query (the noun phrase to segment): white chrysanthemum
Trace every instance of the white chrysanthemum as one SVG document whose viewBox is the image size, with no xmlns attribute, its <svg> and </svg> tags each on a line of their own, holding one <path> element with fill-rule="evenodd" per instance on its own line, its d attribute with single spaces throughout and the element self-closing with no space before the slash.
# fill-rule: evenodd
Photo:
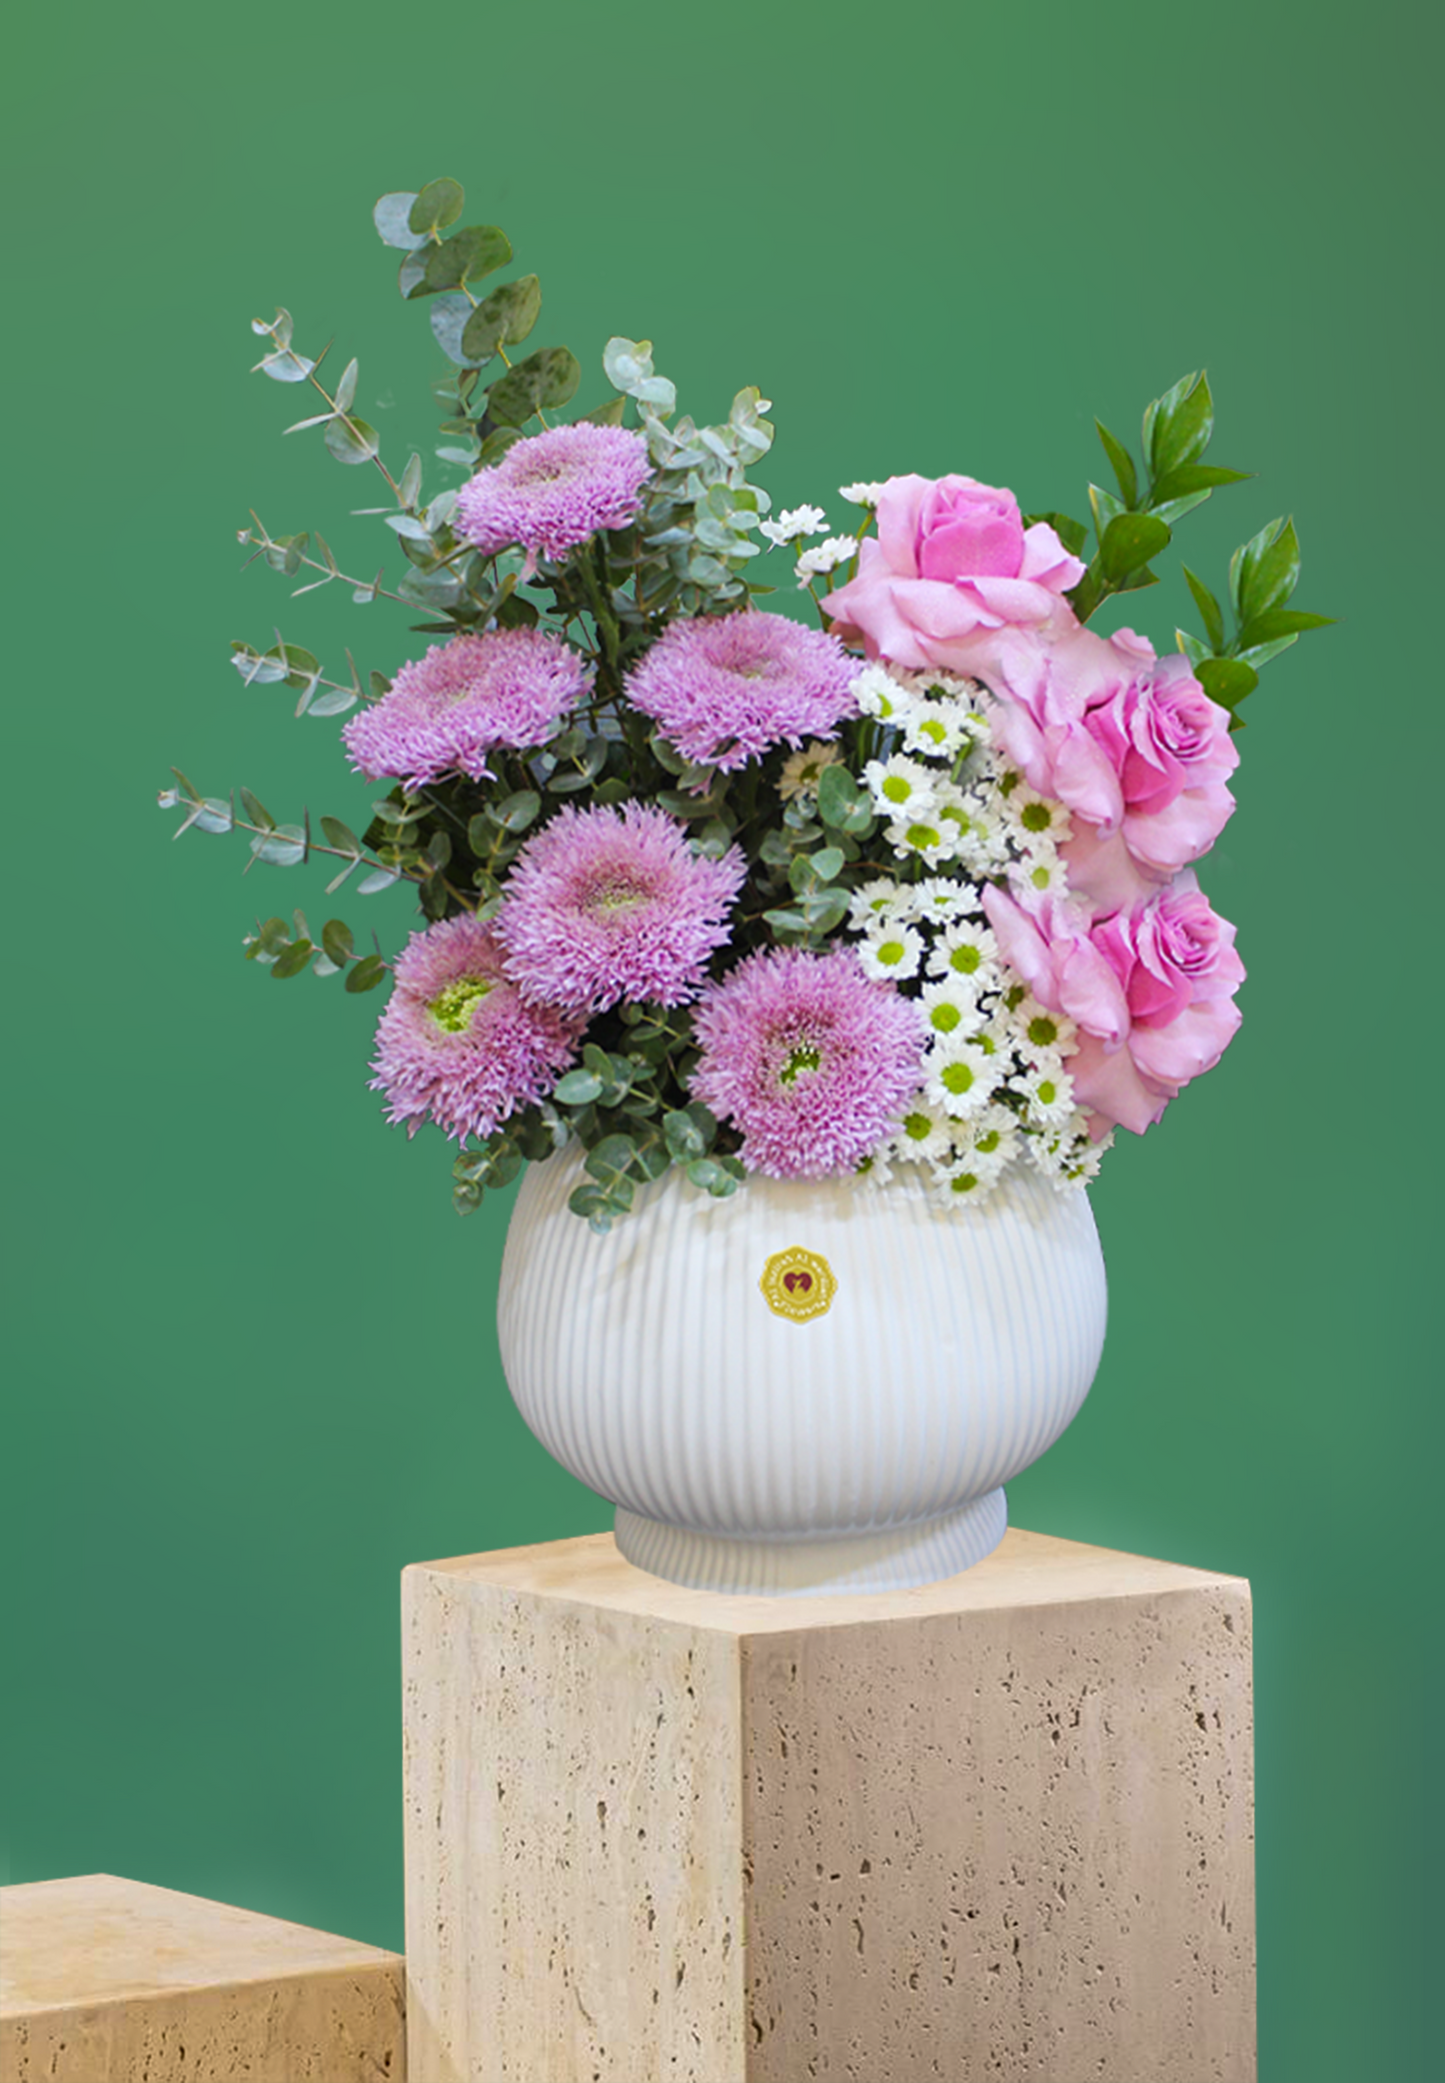
<svg viewBox="0 0 1445 2083">
<path fill-rule="evenodd" d="M 1097 1177 L 1103 1155 L 1113 1146 L 1114 1132 L 1112 1128 L 1096 1143 L 1088 1137 L 1086 1130 L 1075 1137 L 1072 1155 L 1067 1159 L 1063 1167 L 1063 1178 L 1069 1185 L 1085 1185 Z"/>
<path fill-rule="evenodd" d="M 862 714 L 896 724 L 912 713 L 913 700 L 908 688 L 884 666 L 874 663 L 863 668 L 851 682 L 850 691 Z"/>
<path fill-rule="evenodd" d="M 1046 845 L 1055 850 L 1072 836 L 1072 825 L 1069 813 L 1061 803 L 1041 795 L 1021 780 L 1007 793 L 999 792 L 1009 822 L 1019 830 L 1023 845 L 1031 851 L 1042 851 Z"/>
<path fill-rule="evenodd" d="M 991 929 L 985 924 L 968 919 L 955 919 L 935 939 L 927 966 L 930 974 L 938 977 L 966 979 L 980 992 L 996 988 L 1001 980 L 998 946 Z"/>
<path fill-rule="evenodd" d="M 946 876 L 928 877 L 909 887 L 914 917 L 938 927 L 947 927 L 958 921 L 979 913 L 981 909 L 979 893 L 975 885 Z"/>
<path fill-rule="evenodd" d="M 898 820 L 885 827 L 885 837 L 898 859 L 920 859 L 928 868 L 936 868 L 955 857 L 955 838 L 952 828 L 939 819 L 928 816 L 915 816 L 906 821 Z"/>
<path fill-rule="evenodd" d="M 794 568 L 800 587 L 806 588 L 814 577 L 829 573 L 855 556 L 859 545 L 855 537 L 848 536 L 830 538 L 804 551 L 797 560 Z"/>
<path fill-rule="evenodd" d="M 966 1205 L 979 1205 L 988 1199 L 998 1184 L 999 1173 L 961 1158 L 951 1165 L 933 1167 L 932 1176 L 938 1198 L 954 1208 Z"/>
<path fill-rule="evenodd" d="M 964 1140 L 960 1146 L 965 1155 L 1000 1173 L 1023 1154 L 1017 1116 L 1007 1107 L 992 1105 L 963 1130 Z"/>
<path fill-rule="evenodd" d="M 1041 853 L 1028 855 L 1019 872 L 1020 877 L 1034 892 L 1059 896 L 1068 895 L 1067 874 L 1063 863 L 1056 854 Z"/>
<path fill-rule="evenodd" d="M 954 1127 L 948 1115 L 940 1108 L 927 1104 L 920 1098 L 914 1100 L 904 1113 L 900 1125 L 888 1147 L 896 1158 L 928 1163 L 946 1156 L 952 1148 Z"/>
<path fill-rule="evenodd" d="M 936 982 L 925 986 L 918 1001 L 931 1039 L 941 1041 L 966 1038 L 976 1034 L 985 1023 L 985 1015 L 975 996 L 962 979 Z"/>
<path fill-rule="evenodd" d="M 906 886 L 881 876 L 863 884 L 852 892 L 848 915 L 849 923 L 856 928 L 868 931 L 883 920 L 906 920 L 911 918 L 910 893 Z"/>
<path fill-rule="evenodd" d="M 1075 1110 L 1073 1079 L 1061 1067 L 1054 1065 L 1034 1066 L 1010 1080 L 1011 1088 L 1025 1098 L 1030 1122 L 1051 1130 L 1066 1128 L 1072 1120 Z"/>
<path fill-rule="evenodd" d="M 778 793 L 785 800 L 791 800 L 801 795 L 815 796 L 821 775 L 825 768 L 841 760 L 841 753 L 837 744 L 816 741 L 792 753 L 785 762 L 778 783 Z"/>
<path fill-rule="evenodd" d="M 776 521 L 762 521 L 760 531 L 774 546 L 782 546 L 798 538 L 818 533 L 826 524 L 826 515 L 823 509 L 808 504 L 795 509 L 784 511 Z"/>
<path fill-rule="evenodd" d="M 941 702 L 925 701 L 914 706 L 904 725 L 904 744 L 907 750 L 928 758 L 951 761 L 972 741 L 967 714 Z"/>
<path fill-rule="evenodd" d="M 923 938 L 912 926 L 895 923 L 886 923 L 875 927 L 857 944 L 856 953 L 870 976 L 888 978 L 896 982 L 916 976 L 921 966 L 925 950 Z"/>
<path fill-rule="evenodd" d="M 1019 1051 L 1028 1061 L 1039 1061 L 1046 1055 L 1060 1060 L 1077 1049 L 1077 1026 L 1066 1014 L 1048 1010 L 1030 994 L 1024 996 L 1008 1015 L 1016 1032 Z"/>
<path fill-rule="evenodd" d="M 991 1057 L 971 1041 L 954 1042 L 944 1041 L 931 1049 L 924 1065 L 926 1095 L 931 1103 L 942 1108 L 957 1120 L 979 1114 L 988 1105 L 999 1085 L 1001 1068 L 997 1057 Z"/>
<path fill-rule="evenodd" d="M 859 481 L 839 488 L 840 497 L 852 504 L 873 509 L 878 505 L 885 488 L 884 482 Z"/>
<path fill-rule="evenodd" d="M 861 1183 L 877 1189 L 890 1185 L 896 1175 L 891 1143 L 884 1143 L 868 1153 L 855 1169 L 854 1178 Z"/>
<path fill-rule="evenodd" d="M 917 761 L 902 754 L 896 754 L 886 760 L 871 760 L 865 765 L 863 777 L 877 809 L 898 823 L 926 817 L 934 823 L 937 777 Z"/>
</svg>

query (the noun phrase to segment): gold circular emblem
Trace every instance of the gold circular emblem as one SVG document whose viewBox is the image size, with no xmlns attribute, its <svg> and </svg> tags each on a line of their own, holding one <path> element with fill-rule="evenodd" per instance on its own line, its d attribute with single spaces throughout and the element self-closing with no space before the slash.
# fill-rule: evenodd
<svg viewBox="0 0 1445 2083">
<path fill-rule="evenodd" d="M 820 1255 L 801 1247 L 793 1247 L 772 1255 L 767 1259 L 759 1284 L 764 1297 L 773 1312 L 794 1322 L 805 1322 L 827 1313 L 837 1291 L 837 1281 L 827 1261 Z"/>
</svg>

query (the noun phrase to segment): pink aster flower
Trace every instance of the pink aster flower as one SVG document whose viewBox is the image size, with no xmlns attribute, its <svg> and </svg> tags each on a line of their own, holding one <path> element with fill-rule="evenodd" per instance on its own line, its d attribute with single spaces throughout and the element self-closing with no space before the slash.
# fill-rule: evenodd
<svg viewBox="0 0 1445 2083">
<path fill-rule="evenodd" d="M 787 948 L 756 953 L 706 993 L 693 1021 L 702 1056 L 690 1084 L 695 1097 L 743 1132 L 742 1160 L 749 1169 L 779 1178 L 818 1177 L 851 1171 L 894 1125 L 918 1085 L 925 1038 L 919 1008 L 889 981 L 870 978 L 851 949 L 822 954 Z"/>
<path fill-rule="evenodd" d="M 454 771 L 478 780 L 492 774 L 487 755 L 496 747 L 523 748 L 545 744 L 591 683 L 591 669 L 581 655 L 560 639 L 523 628 L 459 635 L 444 644 L 430 646 L 422 659 L 402 666 L 386 696 L 343 726 L 342 737 L 354 766 L 368 778 L 400 777 L 412 790 Z"/>
<path fill-rule="evenodd" d="M 573 1061 L 583 1023 L 553 1008 L 529 1005 L 505 975 L 492 927 L 464 914 L 414 934 L 396 961 L 394 989 L 378 1025 L 371 1088 L 387 1094 L 389 1121 L 406 1124 L 410 1135 L 429 1117 L 450 1137 L 487 1136 L 520 1107 L 548 1096 L 559 1073 Z"/>
<path fill-rule="evenodd" d="M 697 995 L 710 956 L 731 938 L 727 917 L 746 873 L 745 858 L 736 847 L 717 860 L 694 854 L 681 824 L 657 808 L 630 801 L 622 807 L 566 808 L 522 848 L 508 876 L 503 907 L 495 922 L 508 974 L 529 999 L 582 1012 L 596 1012 L 623 1001 L 680 1005 Z"/>
<path fill-rule="evenodd" d="M 599 529 L 616 530 L 627 526 L 638 512 L 641 488 L 652 472 L 646 438 L 639 432 L 584 421 L 553 428 L 515 442 L 498 464 L 478 472 L 460 492 L 453 523 L 456 531 L 488 555 L 518 543 L 529 552 L 529 573 L 538 554 L 557 562 Z"/>
<path fill-rule="evenodd" d="M 750 610 L 721 616 L 678 619 L 666 630 L 628 680 L 625 693 L 632 706 L 654 719 L 674 746 L 694 763 L 735 770 L 781 741 L 797 747 L 807 739 L 832 739 L 842 718 L 857 713 L 849 688 L 858 668 L 837 639 L 779 614 Z"/>
</svg>

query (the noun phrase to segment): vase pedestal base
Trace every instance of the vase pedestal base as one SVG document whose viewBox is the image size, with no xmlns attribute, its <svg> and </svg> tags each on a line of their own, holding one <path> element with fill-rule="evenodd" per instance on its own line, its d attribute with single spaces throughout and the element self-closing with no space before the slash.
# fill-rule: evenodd
<svg viewBox="0 0 1445 2083">
<path fill-rule="evenodd" d="M 730 1538 L 659 1522 L 618 1507 L 614 1533 L 619 1552 L 636 1567 L 675 1584 L 723 1595 L 804 1596 L 822 1594 L 890 1592 L 911 1589 L 957 1575 L 996 1549 L 1007 1528 L 1005 1493 L 1000 1487 L 949 1512 L 906 1526 L 821 1540 L 775 1541 Z"/>
<path fill-rule="evenodd" d="M 791 1598 L 715 1595 L 673 1584 L 630 1565 L 608 1534 L 412 1567 L 404 1575 L 408 2073 L 436 2083 L 796 2083 L 809 2076 L 881 2083 L 1076 2083 L 1249 2083 L 1254 2076 L 1250 1608 L 1244 1581 L 1013 1530 L 974 1568 L 913 1590 Z"/>
</svg>

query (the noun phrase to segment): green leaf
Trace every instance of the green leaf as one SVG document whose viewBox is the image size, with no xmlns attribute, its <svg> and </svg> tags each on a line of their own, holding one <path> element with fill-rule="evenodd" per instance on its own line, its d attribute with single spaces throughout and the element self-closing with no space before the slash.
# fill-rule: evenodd
<svg viewBox="0 0 1445 2083">
<path fill-rule="evenodd" d="M 1207 636 L 1215 652 L 1222 653 L 1225 647 L 1225 628 L 1222 608 L 1209 588 L 1185 565 L 1183 570 L 1186 581 L 1204 622 Z"/>
<path fill-rule="evenodd" d="M 824 767 L 820 776 L 816 796 L 819 816 L 825 825 L 845 830 L 856 824 L 860 810 L 865 821 L 871 819 L 871 802 L 847 767 L 837 761 Z"/>
<path fill-rule="evenodd" d="M 622 424 L 626 408 L 626 397 L 619 396 L 598 407 L 578 416 L 585 422 L 602 425 L 617 426 Z"/>
<path fill-rule="evenodd" d="M 1241 651 L 1263 645 L 1269 645 L 1314 629 L 1333 625 L 1337 619 L 1286 608 L 1274 608 L 1256 616 L 1240 631 L 1238 642 Z"/>
<path fill-rule="evenodd" d="M 464 189 L 454 180 L 443 178 L 428 183 L 419 193 L 408 214 L 408 227 L 414 233 L 428 237 L 433 231 L 442 230 L 456 222 L 464 205 Z"/>
<path fill-rule="evenodd" d="M 310 963 L 315 950 L 312 941 L 303 938 L 291 943 L 279 954 L 271 966 L 272 979 L 284 979 L 300 974 Z"/>
<path fill-rule="evenodd" d="M 391 192 L 380 197 L 373 208 L 373 220 L 378 233 L 386 245 L 410 251 L 425 241 L 425 234 L 413 231 L 410 224 L 410 213 L 418 198 L 416 192 Z"/>
<path fill-rule="evenodd" d="M 1175 634 L 1176 645 L 1181 654 L 1185 656 L 1191 667 L 1196 667 L 1213 654 L 1209 643 L 1181 629 L 1176 629 Z"/>
<path fill-rule="evenodd" d="M 562 1106 L 579 1107 L 592 1104 L 599 1098 L 603 1089 L 603 1081 L 592 1071 L 579 1069 L 566 1073 L 558 1082 L 553 1091 L 554 1100 Z"/>
<path fill-rule="evenodd" d="M 483 363 L 494 355 L 499 345 L 524 340 L 533 329 L 541 307 L 541 292 L 538 277 L 533 273 L 501 286 L 480 302 L 471 313 L 462 336 L 464 359 L 471 365 Z"/>
<path fill-rule="evenodd" d="M 412 295 L 424 295 L 457 288 L 465 282 L 480 278 L 512 260 L 512 248 L 505 234 L 496 225 L 470 226 L 454 233 L 440 245 L 431 246 L 422 283 Z"/>
<path fill-rule="evenodd" d="M 1101 540 L 1111 521 L 1123 513 L 1121 502 L 1104 488 L 1090 483 L 1089 496 L 1097 534 Z"/>
<path fill-rule="evenodd" d="M 341 820 L 328 816 L 321 816 L 320 823 L 327 843 L 339 850 L 359 857 L 363 851 L 362 843 Z"/>
<path fill-rule="evenodd" d="M 348 970 L 345 979 L 345 990 L 350 993 L 364 993 L 381 983 L 386 973 L 386 966 L 379 953 L 364 957 Z"/>
<path fill-rule="evenodd" d="M 610 1199 L 622 1199 L 624 1206 L 631 1206 L 633 1182 L 628 1175 L 636 1155 L 636 1147 L 631 1137 L 613 1133 L 605 1137 L 587 1153 L 583 1166 L 588 1175 L 604 1187 Z"/>
<path fill-rule="evenodd" d="M 580 380 L 580 367 L 574 355 L 566 348 L 542 349 L 527 357 L 489 388 L 489 413 L 493 419 L 505 425 L 520 426 L 535 412 L 563 405 L 573 396 Z"/>
<path fill-rule="evenodd" d="M 569 1197 L 568 1207 L 571 1211 L 586 1220 L 596 1233 L 605 1234 L 610 1230 L 615 1209 L 611 1196 L 602 1188 L 594 1184 L 585 1184 L 575 1188 Z"/>
<path fill-rule="evenodd" d="M 1227 709 L 1231 709 L 1258 685 L 1258 674 L 1251 666 L 1237 659 L 1211 658 L 1201 662 L 1195 669 L 1196 677 L 1210 699 Z"/>
<path fill-rule="evenodd" d="M 703 1157 L 706 1153 L 716 1132 L 715 1120 L 710 1134 L 695 1116 L 695 1109 L 689 1109 L 665 1112 L 661 1125 L 667 1149 L 675 1161 L 684 1163 Z"/>
<path fill-rule="evenodd" d="M 1112 433 L 1096 418 L 1095 423 L 1098 434 L 1116 476 L 1124 506 L 1130 510 L 1137 504 L 1138 487 L 1135 466 L 1128 452 Z"/>
<path fill-rule="evenodd" d="M 1157 509 L 1171 502 L 1207 492 L 1218 486 L 1247 480 L 1252 474 L 1198 463 L 1188 463 L 1172 469 L 1154 483 L 1151 493 L 1150 507 Z"/>
<path fill-rule="evenodd" d="M 430 325 L 435 339 L 449 359 L 460 366 L 468 366 L 469 360 L 462 343 L 465 329 L 473 308 L 470 298 L 463 292 L 440 295 L 430 307 Z"/>
<path fill-rule="evenodd" d="M 487 815 L 502 827 L 502 831 L 526 831 L 541 809 L 541 796 L 532 787 L 524 787 L 512 796 L 506 796 L 490 806 Z"/>
<path fill-rule="evenodd" d="M 306 841 L 304 830 L 296 825 L 281 825 L 265 835 L 253 837 L 250 842 L 253 855 L 258 859 L 272 865 L 291 867 L 300 864 L 305 857 Z"/>
<path fill-rule="evenodd" d="M 241 787 L 238 791 L 249 822 L 268 831 L 275 829 L 275 821 L 257 797 L 245 787 Z"/>
<path fill-rule="evenodd" d="M 336 412 L 348 412 L 354 399 L 359 373 L 359 362 L 353 357 L 346 366 L 338 383 L 333 402 Z"/>
<path fill-rule="evenodd" d="M 1101 564 L 1105 576 L 1115 583 L 1142 568 L 1170 542 L 1171 530 L 1154 515 L 1131 513 L 1116 515 L 1107 525 L 1101 543 Z"/>
<path fill-rule="evenodd" d="M 375 457 L 379 449 L 379 435 L 365 420 L 349 417 L 332 419 L 328 424 L 324 438 L 328 450 L 336 460 L 348 464 L 363 464 Z"/>
<path fill-rule="evenodd" d="M 1056 511 L 1045 511 L 1024 516 L 1024 526 L 1028 527 L 1038 523 L 1043 523 L 1051 527 L 1067 551 L 1074 556 L 1081 556 L 1089 535 L 1087 525 Z"/>
<path fill-rule="evenodd" d="M 1293 591 L 1300 573 L 1300 550 L 1292 519 L 1279 518 L 1269 524 L 1236 552 L 1230 567 L 1231 594 L 1241 626 L 1247 626 L 1270 610 L 1282 606 Z"/>
<path fill-rule="evenodd" d="M 1212 400 L 1206 377 L 1202 372 L 1184 377 L 1147 409 L 1144 422 L 1144 450 L 1154 482 L 1180 466 L 1197 460 L 1207 446 L 1213 430 Z"/>
<path fill-rule="evenodd" d="M 322 946 L 329 959 L 339 968 L 344 968 L 351 959 L 353 951 L 353 939 L 349 927 L 340 919 L 332 919 L 325 923 L 322 930 Z"/>
<path fill-rule="evenodd" d="M 398 271 L 398 287 L 403 299 L 410 299 L 424 280 L 428 247 L 424 243 L 418 250 L 408 254 L 401 262 Z"/>
</svg>

